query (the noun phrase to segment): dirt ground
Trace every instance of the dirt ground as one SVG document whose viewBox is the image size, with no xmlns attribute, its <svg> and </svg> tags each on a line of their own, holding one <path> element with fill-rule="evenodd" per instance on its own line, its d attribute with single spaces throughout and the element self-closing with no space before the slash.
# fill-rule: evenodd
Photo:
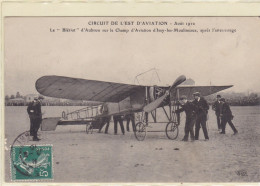
<svg viewBox="0 0 260 186">
<path fill-rule="evenodd" d="M 134 136 L 133 132 L 126 132 L 126 135 L 122 135 L 120 129 L 117 135 L 113 135 L 113 124 L 111 122 L 108 134 L 94 132 L 93 134 L 85 134 L 85 126 L 58 126 L 56 131 L 46 132 L 40 132 L 42 140 L 36 144 L 53 144 L 53 156 L 54 180 L 49 182 L 162 182 L 260 182 L 260 163 L 259 159 L 260 147 L 260 107 L 231 107 L 235 117 L 233 121 L 239 133 L 234 136 L 231 129 L 227 124 L 227 130 L 225 135 L 218 134 L 216 120 L 213 110 L 209 112 L 208 128 L 210 140 L 205 142 L 202 130 L 200 132 L 200 140 L 195 142 L 185 142 L 181 141 L 184 134 L 184 119 L 181 123 L 179 137 L 175 140 L 168 140 L 164 132 L 157 133 L 148 133 L 145 141 L 137 141 Z M 10 183 L 10 157 L 9 155 L 10 145 L 17 135 L 29 129 L 29 121 L 26 111 L 26 107 L 5 107 L 5 135 L 6 139 L 5 164 L 5 181 Z M 46 116 L 59 116 L 63 108 L 61 107 L 43 107 Z M 150 129 L 159 128 L 164 131 L 166 124 L 152 124 Z M 183 119 L 186 114 L 182 114 Z"/>
</svg>

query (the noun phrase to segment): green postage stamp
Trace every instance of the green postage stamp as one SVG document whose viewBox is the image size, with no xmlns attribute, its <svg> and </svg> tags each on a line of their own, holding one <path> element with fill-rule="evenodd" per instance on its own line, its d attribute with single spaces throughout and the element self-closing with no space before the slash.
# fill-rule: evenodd
<svg viewBox="0 0 260 186">
<path fill-rule="evenodd" d="M 53 159 L 52 154 L 52 146 L 50 145 L 33 145 L 29 146 L 12 146 L 11 155 L 11 167 L 12 179 L 13 181 L 18 180 L 44 180 L 53 179 L 52 160 Z"/>
</svg>

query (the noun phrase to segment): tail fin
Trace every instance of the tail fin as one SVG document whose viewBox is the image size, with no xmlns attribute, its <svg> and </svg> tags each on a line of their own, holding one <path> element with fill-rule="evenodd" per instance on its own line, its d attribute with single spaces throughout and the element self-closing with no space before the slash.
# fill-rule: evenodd
<svg viewBox="0 0 260 186">
<path fill-rule="evenodd" d="M 54 131 L 56 128 L 58 123 L 61 118 L 59 117 L 50 117 L 48 118 L 44 118 L 42 121 L 41 126 L 41 130 L 44 131 Z"/>
</svg>

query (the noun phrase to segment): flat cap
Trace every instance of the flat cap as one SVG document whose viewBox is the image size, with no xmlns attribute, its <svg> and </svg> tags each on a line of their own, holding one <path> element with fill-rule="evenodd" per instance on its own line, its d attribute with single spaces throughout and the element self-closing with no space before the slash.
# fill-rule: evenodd
<svg viewBox="0 0 260 186">
<path fill-rule="evenodd" d="M 200 92 L 197 92 L 193 93 L 193 96 L 200 96 L 201 95 Z"/>
<path fill-rule="evenodd" d="M 217 98 L 221 98 L 221 95 L 217 95 Z"/>
<path fill-rule="evenodd" d="M 187 99 L 187 96 L 183 95 L 180 97 L 180 101 L 181 100 Z"/>
</svg>

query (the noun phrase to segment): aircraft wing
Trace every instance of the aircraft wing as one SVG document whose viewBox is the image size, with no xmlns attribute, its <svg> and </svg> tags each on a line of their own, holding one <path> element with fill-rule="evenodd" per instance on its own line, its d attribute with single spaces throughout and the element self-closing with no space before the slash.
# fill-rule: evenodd
<svg viewBox="0 0 260 186">
<path fill-rule="evenodd" d="M 220 86 L 193 86 L 179 85 L 173 92 L 173 97 L 177 96 L 179 94 L 179 96 L 185 95 L 189 99 L 193 99 L 193 93 L 198 92 L 200 92 L 202 96 L 207 96 L 218 92 L 231 87 L 234 85 Z M 178 91 L 179 93 L 177 93 Z"/>
<path fill-rule="evenodd" d="M 100 81 L 66 77 L 60 76 L 43 76 L 36 81 L 36 88 L 39 93 L 45 96 L 49 96 L 51 97 L 67 99 L 76 100 L 98 101 L 101 102 L 118 102 L 124 99 L 129 96 L 136 91 L 145 87 L 144 86 L 125 84 Z"/>
</svg>

